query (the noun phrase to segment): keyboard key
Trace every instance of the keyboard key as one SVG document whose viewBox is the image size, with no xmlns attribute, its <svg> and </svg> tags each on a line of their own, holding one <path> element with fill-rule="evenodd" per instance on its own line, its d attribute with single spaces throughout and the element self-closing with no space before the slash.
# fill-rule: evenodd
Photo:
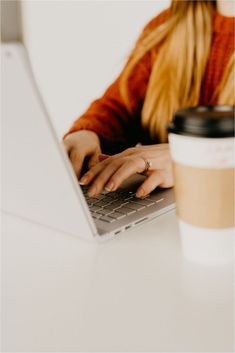
<svg viewBox="0 0 235 353">
<path fill-rule="evenodd" d="M 134 198 L 135 196 L 135 195 L 128 193 L 126 194 L 121 195 L 120 194 L 119 199 L 124 200 L 130 200 Z"/>
<path fill-rule="evenodd" d="M 135 203 L 149 207 L 150 206 L 154 205 L 156 203 L 152 200 L 146 199 L 140 199 L 136 198 L 132 201 Z"/>
<path fill-rule="evenodd" d="M 100 201 L 94 198 L 89 198 L 87 199 L 86 200 L 89 206 L 96 204 Z"/>
<path fill-rule="evenodd" d="M 90 210 L 94 212 L 96 212 L 102 209 L 101 207 L 94 205 L 90 207 Z"/>
<path fill-rule="evenodd" d="M 111 191 L 108 195 L 108 196 L 112 201 L 119 200 L 120 199 L 118 195 L 116 193 L 112 192 Z"/>
<path fill-rule="evenodd" d="M 129 215 L 134 213 L 138 210 L 131 209 L 123 206 L 124 207 L 118 208 L 118 212 L 122 213 L 126 215 Z"/>
<path fill-rule="evenodd" d="M 100 200 L 104 200 L 102 199 L 106 198 L 106 195 L 103 195 L 101 194 L 95 197 L 95 199 L 99 201 Z"/>
<path fill-rule="evenodd" d="M 103 216 L 99 219 L 104 221 L 110 223 L 111 223 L 115 221 L 115 219 L 108 216 Z"/>
<path fill-rule="evenodd" d="M 149 200 L 156 202 L 160 202 L 164 200 L 164 199 L 157 195 L 149 195 L 144 199 Z"/>
<path fill-rule="evenodd" d="M 110 202 L 109 200 L 107 203 L 106 199 L 106 198 L 96 203 L 96 207 L 97 206 L 103 207 L 109 204 Z"/>
<path fill-rule="evenodd" d="M 104 201 L 107 203 L 111 202 L 112 200 L 113 202 L 113 198 L 112 197 L 108 195 L 107 197 L 107 194 L 103 200 Z"/>
<path fill-rule="evenodd" d="M 113 210 L 103 209 L 100 210 L 96 213 L 103 215 L 107 215 L 111 213 L 112 213 Z"/>
<path fill-rule="evenodd" d="M 125 205 L 125 207 L 130 208 L 134 210 L 141 210 L 145 208 L 146 206 L 133 202 L 129 202 L 129 203 Z"/>
<path fill-rule="evenodd" d="M 120 195 L 126 195 L 124 196 L 129 195 L 135 194 L 134 193 L 134 191 L 129 191 L 131 190 L 127 191 L 129 190 L 123 190 L 121 189 L 118 191 Z"/>
<path fill-rule="evenodd" d="M 115 207 L 111 206 L 113 205 L 111 204 L 108 205 L 103 208 L 109 210 L 114 211 L 115 209 Z"/>
<path fill-rule="evenodd" d="M 87 200 L 93 201 L 91 202 L 95 203 L 99 201 L 97 198 L 89 197 L 90 198 Z"/>
<path fill-rule="evenodd" d="M 98 219 L 102 217 L 102 215 L 94 212 L 91 212 L 92 217 L 96 219 Z"/>
<path fill-rule="evenodd" d="M 126 215 L 118 212 L 113 212 L 109 214 L 109 217 L 113 218 L 119 220 L 117 219 L 121 219 L 125 217 L 126 217 Z"/>
<path fill-rule="evenodd" d="M 111 203 L 111 205 L 113 208 L 114 209 L 121 207 L 121 206 L 126 204 L 127 202 L 128 201 L 120 200 L 119 201 L 115 201 Z"/>
</svg>

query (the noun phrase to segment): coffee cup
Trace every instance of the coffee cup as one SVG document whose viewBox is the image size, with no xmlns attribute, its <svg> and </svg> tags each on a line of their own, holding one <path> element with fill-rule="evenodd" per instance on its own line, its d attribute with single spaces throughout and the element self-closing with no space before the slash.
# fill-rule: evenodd
<svg viewBox="0 0 235 353">
<path fill-rule="evenodd" d="M 173 163 L 174 187 L 177 214 L 179 221 L 179 226 L 183 253 L 186 258 L 194 262 L 212 264 L 218 264 L 231 262 L 233 258 L 234 232 L 234 167 L 235 163 L 234 154 L 234 106 L 197 106 L 176 111 L 172 123 L 168 126 L 170 150 Z"/>
</svg>

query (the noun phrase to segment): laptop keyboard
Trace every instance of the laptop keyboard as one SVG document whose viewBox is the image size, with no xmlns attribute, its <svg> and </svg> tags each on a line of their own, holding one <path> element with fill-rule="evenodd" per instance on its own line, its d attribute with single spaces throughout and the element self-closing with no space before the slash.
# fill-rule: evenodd
<svg viewBox="0 0 235 353">
<path fill-rule="evenodd" d="M 108 193 L 104 191 L 99 195 L 95 197 L 89 197 L 87 193 L 88 187 L 82 187 L 83 191 L 85 197 L 92 216 L 94 219 L 98 219 L 110 223 L 112 223 L 125 217 L 135 213 L 160 202 L 164 199 L 157 195 L 149 195 L 142 199 L 135 197 L 135 192 L 121 189 L 117 190 L 118 191 Z"/>
</svg>

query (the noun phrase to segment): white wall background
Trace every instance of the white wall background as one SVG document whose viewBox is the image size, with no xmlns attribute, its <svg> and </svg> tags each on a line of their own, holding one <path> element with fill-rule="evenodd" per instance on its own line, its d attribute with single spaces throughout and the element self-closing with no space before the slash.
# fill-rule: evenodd
<svg viewBox="0 0 235 353">
<path fill-rule="evenodd" d="M 117 1 L 94 1 L 86 0 L 82 1 L 30 0 L 24 0 L 22 4 L 23 36 L 29 52 L 34 72 L 40 89 L 49 113 L 54 123 L 57 133 L 61 137 L 76 117 L 83 113 L 92 100 L 100 96 L 107 87 L 117 76 L 124 64 L 138 36 L 147 22 L 165 8 L 169 6 L 169 0 Z"/>
</svg>

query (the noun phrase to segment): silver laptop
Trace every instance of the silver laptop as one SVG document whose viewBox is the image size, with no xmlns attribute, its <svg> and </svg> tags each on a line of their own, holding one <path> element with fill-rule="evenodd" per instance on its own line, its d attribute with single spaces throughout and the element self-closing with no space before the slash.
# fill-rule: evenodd
<svg viewBox="0 0 235 353">
<path fill-rule="evenodd" d="M 57 137 L 38 90 L 32 73 L 29 60 L 24 46 L 19 41 L 3 43 L 1 52 L 2 88 L 2 187 L 2 210 L 9 213 L 72 235 L 78 236 L 88 239 L 96 239 L 100 240 L 115 235 L 151 220 L 174 209 L 173 189 L 157 190 L 150 195 L 143 199 L 137 199 L 134 194 L 138 186 L 143 180 L 144 176 L 136 175 L 125 182 L 120 189 L 112 193 L 105 192 L 94 198 L 88 198 L 86 188 L 81 188 L 75 175 L 62 143 Z"/>
</svg>

